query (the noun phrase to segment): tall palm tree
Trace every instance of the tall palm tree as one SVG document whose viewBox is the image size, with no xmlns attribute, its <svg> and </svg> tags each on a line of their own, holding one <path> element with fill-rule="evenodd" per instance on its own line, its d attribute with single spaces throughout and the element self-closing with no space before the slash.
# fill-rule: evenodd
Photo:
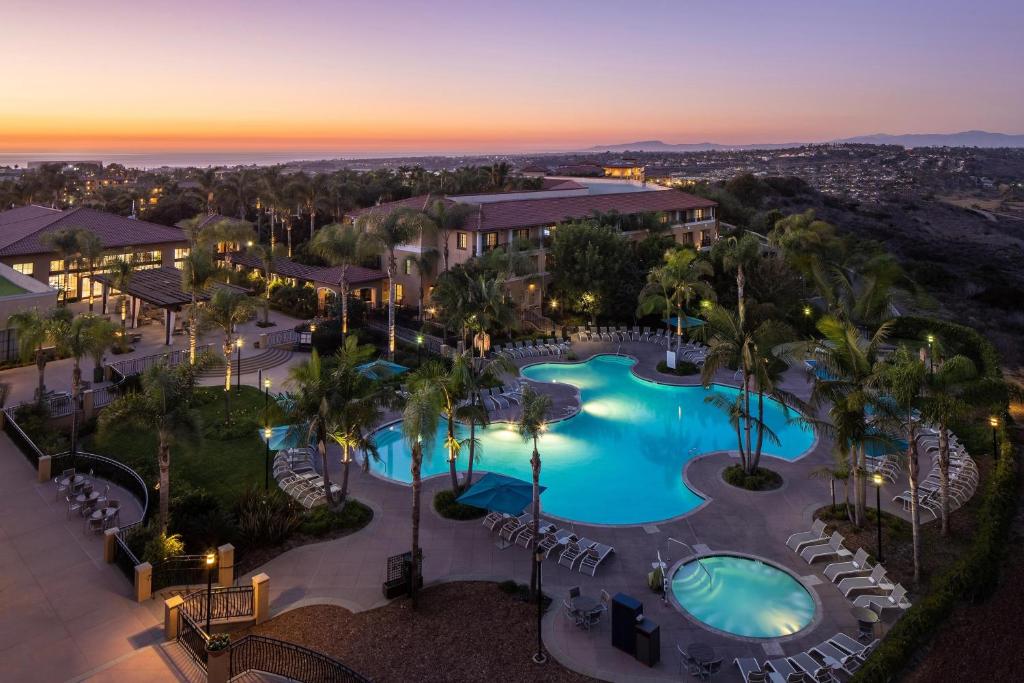
<svg viewBox="0 0 1024 683">
<path fill-rule="evenodd" d="M 254 182 L 254 171 L 243 168 L 225 177 L 218 188 L 220 195 L 229 197 L 237 205 L 238 219 L 245 221 Z"/>
<path fill-rule="evenodd" d="M 518 375 L 518 368 L 507 356 L 497 356 L 489 360 L 474 358 L 472 349 L 462 353 L 453 365 L 453 373 L 469 402 L 460 404 L 456 410 L 456 418 L 469 425 L 469 435 L 462 445 L 468 447 L 467 469 L 462 488 L 471 487 L 473 479 L 473 470 L 478 454 L 479 444 L 475 431 L 477 425 L 486 426 L 489 422 L 489 412 L 482 398 L 481 392 L 503 374 Z"/>
<path fill-rule="evenodd" d="M 269 325 L 269 314 L 271 295 L 271 281 L 274 264 L 274 260 L 278 255 L 273 245 L 258 243 L 248 248 L 247 253 L 257 258 L 260 262 L 263 271 L 265 284 L 263 307 L 263 322 L 264 326 Z"/>
<path fill-rule="evenodd" d="M 234 334 L 237 326 L 251 318 L 256 310 L 253 300 L 244 292 L 220 287 L 213 295 L 203 308 L 201 317 L 203 322 L 219 328 L 223 333 L 223 348 L 225 367 L 225 421 L 230 422 L 231 371 L 232 367 L 231 356 L 234 345 Z"/>
<path fill-rule="evenodd" d="M 97 341 L 91 329 L 99 323 L 109 324 L 106 320 L 90 314 L 85 314 L 68 321 L 55 321 L 53 329 L 54 339 L 59 354 L 73 359 L 71 391 L 73 420 L 71 438 L 72 452 L 75 452 L 78 441 L 78 425 L 82 384 L 81 359 L 92 352 Z"/>
<path fill-rule="evenodd" d="M 532 386 L 528 386 L 523 390 L 522 401 L 522 412 L 518 424 L 518 432 L 525 442 L 532 442 L 531 464 L 533 493 L 532 500 L 533 530 L 533 545 L 540 540 L 540 482 L 541 462 L 538 445 L 539 438 L 545 428 L 545 422 L 552 405 L 551 396 L 537 392 Z M 536 591 L 537 578 L 535 570 L 531 575 L 531 595 Z"/>
<path fill-rule="evenodd" d="M 328 190 L 325 185 L 325 177 L 317 174 L 310 176 L 300 172 L 294 176 L 292 180 L 284 190 L 309 214 L 309 239 L 312 240 L 314 236 L 315 220 L 318 211 L 328 194 Z"/>
<path fill-rule="evenodd" d="M 199 318 L 198 297 L 206 291 L 218 270 L 214 260 L 212 250 L 206 245 L 195 245 L 181 263 L 181 287 L 184 292 L 188 292 L 191 298 L 189 309 L 189 361 L 194 364 L 197 360 L 196 355 L 199 326 Z"/>
<path fill-rule="evenodd" d="M 327 456 L 327 441 L 331 432 L 334 418 L 331 403 L 333 384 L 331 375 L 326 372 L 317 351 L 313 349 L 309 361 L 290 368 L 286 385 L 290 390 L 279 398 L 279 404 L 284 410 L 293 429 L 298 430 L 305 443 L 315 443 L 320 456 L 324 483 L 324 493 L 330 505 L 334 506 Z"/>
<path fill-rule="evenodd" d="M 52 232 L 44 233 L 40 238 L 41 244 L 48 249 L 57 252 L 63 261 L 63 284 L 61 285 L 62 301 L 66 302 L 69 296 L 68 287 L 72 262 L 78 260 L 79 250 L 79 242 L 77 230 L 73 228 L 62 228 Z"/>
<path fill-rule="evenodd" d="M 817 363 L 810 403 L 816 407 L 828 406 L 829 423 L 815 421 L 816 428 L 821 431 L 831 432 L 837 441 L 849 444 L 850 464 L 855 491 L 854 524 L 859 527 L 864 523 L 866 508 L 866 446 L 877 439 L 868 427 L 868 415 L 877 400 L 872 389 L 878 382 L 877 375 L 880 350 L 888 336 L 892 323 L 883 323 L 869 339 L 852 323 L 827 315 L 819 320 L 817 326 L 824 338 L 824 343 L 813 343 L 810 356 Z"/>
<path fill-rule="evenodd" d="M 737 299 L 738 318 L 740 326 L 744 327 L 746 323 L 746 300 L 745 295 L 746 272 L 760 254 L 760 244 L 755 236 L 749 233 L 745 233 L 739 237 L 732 236 L 726 239 L 724 247 L 723 264 L 725 268 L 736 272 Z"/>
<path fill-rule="evenodd" d="M 515 324 L 514 307 L 510 300 L 504 279 L 500 277 L 489 277 L 482 274 L 470 281 L 468 296 L 468 310 L 471 327 L 482 333 L 500 329 L 511 329 Z M 485 355 L 485 345 L 482 338 L 478 347 L 481 360 Z"/>
<path fill-rule="evenodd" d="M 664 266 L 654 266 L 648 273 L 646 282 L 638 296 L 637 315 L 644 316 L 660 311 L 664 316 L 666 328 L 666 335 L 670 330 L 670 323 L 673 300 L 672 290 L 674 278 L 669 269 Z"/>
<path fill-rule="evenodd" d="M 424 443 L 432 443 L 437 433 L 442 400 L 436 384 L 431 381 L 431 376 L 437 371 L 420 367 L 410 379 L 411 393 L 408 397 L 403 412 L 402 428 L 404 437 L 410 448 L 411 454 L 412 498 L 412 538 L 411 595 L 413 607 L 417 605 L 417 578 L 420 572 L 419 563 L 420 556 L 419 535 L 421 504 L 421 474 Z"/>
<path fill-rule="evenodd" d="M 56 343 L 60 334 L 62 323 L 67 321 L 67 316 L 60 313 L 57 308 L 42 312 L 35 308 L 14 313 L 8 319 L 9 326 L 16 331 L 20 357 L 23 362 L 35 361 L 38 373 L 38 384 L 35 397 L 41 401 L 46 394 L 45 379 L 45 370 L 48 359 L 45 347 Z"/>
<path fill-rule="evenodd" d="M 408 209 L 398 209 L 390 211 L 375 210 L 362 215 L 356 221 L 356 227 L 362 234 L 360 238 L 360 252 L 364 255 L 379 255 L 382 250 L 386 252 L 386 272 L 388 280 L 388 359 L 393 361 L 395 349 L 395 284 L 394 279 L 397 268 L 397 260 L 395 254 L 397 247 L 410 242 L 417 236 L 418 232 L 416 212 Z"/>
<path fill-rule="evenodd" d="M 120 332 L 120 343 L 124 346 L 127 342 L 126 328 L 127 312 L 127 290 L 130 285 L 135 269 L 135 262 L 128 258 L 115 258 L 111 263 L 108 272 L 112 286 L 119 292 Z"/>
<path fill-rule="evenodd" d="M 95 317 L 89 327 L 88 332 L 87 350 L 94 362 L 94 381 L 99 381 L 102 377 L 102 364 L 105 352 L 116 343 L 118 328 L 114 323 L 103 317 Z"/>
<path fill-rule="evenodd" d="M 422 322 L 424 314 L 425 283 L 427 279 L 434 275 L 437 258 L 438 254 L 436 249 L 423 249 L 419 254 L 407 257 L 411 262 L 415 268 L 418 276 L 418 290 L 417 294 L 418 306 L 418 316 Z"/>
<path fill-rule="evenodd" d="M 162 532 L 166 534 L 169 514 L 171 448 L 175 443 L 198 441 L 201 437 L 199 421 L 191 407 L 196 379 L 197 366 L 186 364 L 171 367 L 161 364 L 148 369 L 141 378 L 141 390 L 128 393 L 116 399 L 101 412 L 99 419 L 100 434 L 123 429 L 136 429 L 155 432 L 158 438 L 157 458 L 159 473 L 159 524 Z"/>
<path fill-rule="evenodd" d="M 713 274 L 713 267 L 711 263 L 699 257 L 698 253 L 691 249 L 675 249 L 667 252 L 665 256 L 665 269 L 668 273 L 671 287 L 671 302 L 675 305 L 677 324 L 677 344 L 681 344 L 684 319 L 689 305 L 697 297 L 711 302 L 714 298 L 714 289 L 704 280 Z"/>
<path fill-rule="evenodd" d="M 339 269 L 339 286 L 341 302 L 341 330 L 343 338 L 348 334 L 348 313 L 349 289 L 348 273 L 351 266 L 356 265 L 359 261 L 359 233 L 354 226 L 334 223 L 326 226 L 312 238 L 310 247 L 313 252 L 325 260 L 332 266 Z"/>
<path fill-rule="evenodd" d="M 88 300 L 89 312 L 92 313 L 94 309 L 94 280 L 97 267 L 101 262 L 104 254 L 104 247 L 102 241 L 96 233 L 81 228 L 77 233 L 78 250 L 81 258 L 87 268 L 89 285 Z"/>
<path fill-rule="evenodd" d="M 432 230 L 440 239 L 442 245 L 443 270 L 448 273 L 449 267 L 449 246 L 454 234 L 465 229 L 470 216 L 475 210 L 471 205 L 448 202 L 442 199 L 438 199 L 429 205 L 425 213 L 427 218 L 432 224 Z"/>
</svg>

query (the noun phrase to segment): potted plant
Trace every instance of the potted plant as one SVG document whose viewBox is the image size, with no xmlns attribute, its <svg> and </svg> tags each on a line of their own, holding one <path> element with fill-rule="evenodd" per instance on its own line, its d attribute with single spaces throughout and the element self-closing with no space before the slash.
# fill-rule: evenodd
<svg viewBox="0 0 1024 683">
<path fill-rule="evenodd" d="M 228 682 L 230 674 L 230 636 L 226 634 L 214 634 L 209 637 L 206 647 L 207 655 L 207 676 L 210 683 Z"/>
</svg>

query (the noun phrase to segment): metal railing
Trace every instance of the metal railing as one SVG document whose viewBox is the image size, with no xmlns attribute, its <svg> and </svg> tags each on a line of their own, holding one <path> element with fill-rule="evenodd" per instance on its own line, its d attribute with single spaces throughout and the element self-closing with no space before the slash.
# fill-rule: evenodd
<svg viewBox="0 0 1024 683">
<path fill-rule="evenodd" d="M 419 338 L 422 337 L 422 347 L 428 351 L 437 354 L 441 354 L 441 347 L 444 342 L 440 337 L 416 331 L 396 324 L 395 329 L 396 338 L 414 346 L 420 343 Z M 368 327 L 387 334 L 387 323 L 374 320 L 367 320 L 365 324 Z"/>
<path fill-rule="evenodd" d="M 4 409 L 4 430 L 20 449 L 34 466 L 38 467 L 38 460 L 45 455 L 35 444 L 32 440 L 22 429 L 17 422 L 15 417 L 19 406 L 12 406 Z"/>
<path fill-rule="evenodd" d="M 106 365 L 110 370 L 123 377 L 139 374 L 161 363 L 165 363 L 169 366 L 175 366 L 188 361 L 190 356 L 189 350 L 185 348 L 171 350 L 163 353 L 118 361 Z M 200 355 L 211 350 L 212 344 L 197 345 L 196 354 Z"/>
<path fill-rule="evenodd" d="M 198 624 L 183 611 L 179 610 L 179 620 L 177 641 L 191 658 L 205 671 L 207 667 L 207 645 L 209 637 Z"/>
<path fill-rule="evenodd" d="M 300 338 L 299 333 L 292 329 L 285 329 L 272 332 L 266 334 L 266 345 L 267 349 L 279 346 L 293 345 L 299 342 Z"/>
<path fill-rule="evenodd" d="M 210 619 L 227 619 L 252 616 L 254 612 L 254 590 L 252 586 L 230 586 L 212 588 L 209 593 Z M 199 623 L 206 619 L 208 594 L 206 590 L 200 590 L 186 596 L 181 607 L 192 619 Z"/>
<path fill-rule="evenodd" d="M 166 558 L 153 564 L 152 573 L 152 591 L 154 595 L 160 590 L 174 586 L 194 586 L 207 583 L 208 578 L 204 555 L 180 555 Z"/>
<path fill-rule="evenodd" d="M 280 676 L 306 683 L 368 683 L 369 680 L 340 662 L 326 655 L 292 643 L 257 635 L 248 635 L 230 645 L 230 678 L 238 676 L 248 671 L 258 671 Z"/>
<path fill-rule="evenodd" d="M 137 520 L 131 521 L 121 520 L 118 525 L 122 537 L 129 531 L 143 523 L 148 513 L 149 499 L 149 489 L 139 474 L 121 462 L 105 456 L 83 451 L 79 451 L 73 454 L 65 452 L 53 456 L 51 465 L 55 472 L 59 463 L 63 467 L 74 467 L 80 472 L 88 471 L 91 476 L 106 480 L 119 486 L 136 498 L 140 508 L 141 514 Z"/>
<path fill-rule="evenodd" d="M 134 583 L 135 579 L 135 567 L 141 563 L 121 535 L 115 536 L 114 563 L 130 581 Z"/>
</svg>

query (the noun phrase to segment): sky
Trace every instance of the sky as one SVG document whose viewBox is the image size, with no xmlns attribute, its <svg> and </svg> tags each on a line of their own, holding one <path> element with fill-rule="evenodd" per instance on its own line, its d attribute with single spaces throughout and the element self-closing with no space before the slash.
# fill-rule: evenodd
<svg viewBox="0 0 1024 683">
<path fill-rule="evenodd" d="M 219 0 L 133 1 L 3 0 L 0 10 L 0 153 L 75 151 L 204 151 L 469 152 L 555 151 L 649 139 L 671 142 L 766 143 L 827 140 L 869 133 L 950 132 L 972 129 L 1024 134 L 1024 2 L 1006 0 L 807 2 L 792 0 L 611 0 L 477 1 Z"/>
</svg>

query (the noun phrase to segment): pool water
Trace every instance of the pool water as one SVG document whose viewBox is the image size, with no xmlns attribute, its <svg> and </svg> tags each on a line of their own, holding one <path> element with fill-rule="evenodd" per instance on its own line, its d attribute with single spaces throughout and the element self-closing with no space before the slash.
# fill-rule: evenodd
<svg viewBox="0 0 1024 683">
<path fill-rule="evenodd" d="M 813 618 L 815 610 L 814 600 L 806 589 L 787 572 L 754 559 L 722 555 L 715 555 L 688 562 L 679 567 L 672 576 L 671 589 L 677 601 L 695 619 L 713 628 L 738 636 L 757 638 L 781 637 L 795 633 L 808 625 Z"/>
<path fill-rule="evenodd" d="M 635 360 L 603 354 L 582 363 L 544 363 L 523 368 L 522 375 L 532 380 L 567 383 L 580 389 L 583 410 L 569 419 L 550 423 L 539 444 L 542 464 L 541 483 L 548 487 L 541 500 L 544 512 L 559 518 L 595 524 L 637 524 L 657 522 L 684 514 L 700 505 L 703 499 L 683 484 L 682 466 L 699 454 L 736 448 L 736 435 L 723 411 L 703 400 L 714 391 L 733 399 L 738 391 L 725 387 L 672 387 L 640 379 L 630 372 Z M 531 481 L 531 445 L 524 442 L 510 423 L 495 423 L 476 433 L 482 445 L 475 468 Z M 765 420 L 780 438 L 781 447 L 765 443 L 764 452 L 790 461 L 800 456 L 813 444 L 813 431 L 793 421 L 797 415 L 791 410 L 786 417 L 780 404 L 766 400 Z M 402 438 L 400 423 L 375 433 L 381 461 L 371 461 L 371 468 L 379 474 L 405 482 L 411 481 L 409 448 Z M 446 425 L 442 419 L 436 438 L 426 449 L 422 471 L 424 477 L 449 471 L 444 443 Z M 464 447 L 458 461 L 459 472 L 464 471 L 469 447 Z M 465 438 L 469 430 L 458 425 L 457 438 Z"/>
</svg>

